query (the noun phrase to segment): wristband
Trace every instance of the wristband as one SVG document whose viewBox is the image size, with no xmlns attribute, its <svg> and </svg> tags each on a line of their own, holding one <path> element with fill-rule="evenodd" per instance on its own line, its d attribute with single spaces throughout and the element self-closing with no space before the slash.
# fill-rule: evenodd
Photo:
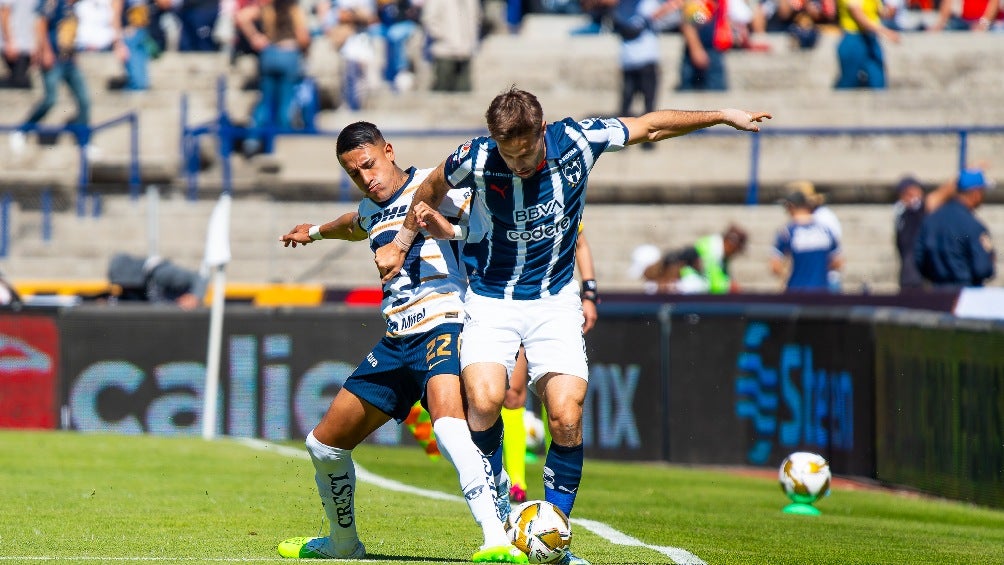
<svg viewBox="0 0 1004 565">
<path fill-rule="evenodd" d="M 457 225 L 453 225 L 453 240 L 466 240 L 468 233 L 468 228 Z"/>
<path fill-rule="evenodd" d="M 394 243 L 403 251 L 407 252 L 410 248 L 417 232 L 414 230 L 402 227 L 398 232 L 393 240 Z"/>
<path fill-rule="evenodd" d="M 309 237 L 313 240 L 320 240 L 325 238 L 320 232 L 320 226 L 316 225 L 312 225 L 308 230 Z"/>
<path fill-rule="evenodd" d="M 597 303 L 599 302 L 598 297 L 598 286 L 595 279 L 582 280 L 581 291 L 581 298 L 584 300 L 588 300 Z"/>
</svg>

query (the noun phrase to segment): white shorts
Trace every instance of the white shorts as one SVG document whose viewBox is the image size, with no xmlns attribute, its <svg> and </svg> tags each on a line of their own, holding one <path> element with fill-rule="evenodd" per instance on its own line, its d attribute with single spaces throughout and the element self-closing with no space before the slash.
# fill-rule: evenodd
<svg viewBox="0 0 1004 565">
<path fill-rule="evenodd" d="M 508 374 L 513 371 L 520 344 L 524 346 L 528 363 L 530 385 L 534 385 L 539 378 L 549 373 L 569 374 L 588 380 L 588 369 L 582 330 L 583 318 L 581 300 L 574 284 L 569 284 L 556 295 L 533 300 L 498 299 L 480 296 L 468 290 L 465 300 L 465 322 L 461 340 L 461 368 L 480 362 L 493 362 L 505 366 Z"/>
</svg>

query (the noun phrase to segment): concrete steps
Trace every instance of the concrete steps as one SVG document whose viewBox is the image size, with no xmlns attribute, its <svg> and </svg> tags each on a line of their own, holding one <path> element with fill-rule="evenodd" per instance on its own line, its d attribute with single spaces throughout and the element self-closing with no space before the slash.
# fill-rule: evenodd
<svg viewBox="0 0 1004 565">
<path fill-rule="evenodd" d="M 80 218 L 71 212 L 54 215 L 53 240 L 42 242 L 39 213 L 15 208 L 10 257 L 0 260 L 0 270 L 13 279 L 104 279 L 110 258 L 120 251 L 145 256 L 149 247 L 148 225 L 155 225 L 158 252 L 181 266 L 197 269 L 202 260 L 208 219 L 215 202 L 207 201 L 192 202 L 171 196 L 160 201 L 158 221 L 149 223 L 146 198 L 108 197 L 103 218 Z M 604 290 L 640 290 L 640 283 L 627 277 L 631 249 L 648 242 L 666 250 L 684 247 L 701 235 L 721 231 L 729 222 L 737 222 L 750 232 L 749 249 L 732 263 L 734 277 L 749 291 L 774 291 L 782 285 L 768 273 L 767 262 L 776 232 L 787 220 L 780 205 L 591 205 L 586 208 L 585 229 L 595 256 L 597 276 Z M 366 244 L 332 241 L 295 249 L 282 247 L 277 239 L 299 222 L 322 223 L 356 207 L 351 204 L 288 203 L 274 200 L 247 198 L 234 201 L 231 223 L 231 250 L 233 258 L 227 269 L 229 280 L 236 282 L 318 283 L 335 287 L 373 286 L 377 281 L 371 253 Z M 854 293 L 866 286 L 874 292 L 895 292 L 898 261 L 893 247 L 892 210 L 889 204 L 855 205 L 838 203 L 832 207 L 843 223 L 846 266 L 844 273 L 845 289 Z M 982 207 L 978 215 L 990 227 L 1004 225 L 1004 205 Z M 1004 260 L 1000 262 L 997 272 L 1004 273 Z M 994 284 L 1004 284 L 1004 274 Z"/>
</svg>

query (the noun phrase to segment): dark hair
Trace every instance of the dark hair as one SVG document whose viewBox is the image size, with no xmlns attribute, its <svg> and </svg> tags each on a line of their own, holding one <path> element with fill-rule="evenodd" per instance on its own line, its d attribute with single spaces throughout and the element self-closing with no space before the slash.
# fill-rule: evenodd
<svg viewBox="0 0 1004 565">
<path fill-rule="evenodd" d="M 363 121 L 359 121 L 351 124 L 342 129 L 337 138 L 336 145 L 336 155 L 340 156 L 359 147 L 366 145 L 378 146 L 386 142 L 380 130 L 372 123 Z"/>
<path fill-rule="evenodd" d="M 538 100 L 533 94 L 512 86 L 506 91 L 496 96 L 491 102 L 485 115 L 488 131 L 495 140 L 506 140 L 538 133 L 543 120 L 543 110 Z"/>
</svg>

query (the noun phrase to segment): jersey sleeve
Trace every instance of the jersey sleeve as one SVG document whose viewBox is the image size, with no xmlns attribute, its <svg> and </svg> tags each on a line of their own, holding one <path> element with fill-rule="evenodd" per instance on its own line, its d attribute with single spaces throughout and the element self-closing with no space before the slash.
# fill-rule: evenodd
<svg viewBox="0 0 1004 565">
<path fill-rule="evenodd" d="M 587 118 L 576 123 L 596 153 L 619 151 L 625 147 L 628 137 L 627 127 L 617 118 Z"/>
<path fill-rule="evenodd" d="M 475 138 L 458 147 L 446 160 L 444 164 L 444 173 L 446 180 L 451 187 L 473 186 L 474 154 L 480 150 L 482 138 Z"/>
</svg>

